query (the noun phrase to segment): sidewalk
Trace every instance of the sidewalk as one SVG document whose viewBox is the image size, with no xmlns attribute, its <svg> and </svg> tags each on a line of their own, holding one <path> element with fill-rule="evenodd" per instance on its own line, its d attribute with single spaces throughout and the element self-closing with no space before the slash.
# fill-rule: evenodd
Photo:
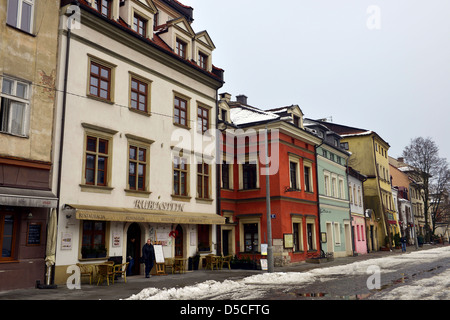
<svg viewBox="0 0 450 320">
<path fill-rule="evenodd" d="M 96 285 L 82 284 L 80 290 L 70 290 L 64 285 L 59 285 L 57 289 L 22 289 L 0 292 L 0 300 L 115 300 L 126 299 L 146 288 L 152 287 L 161 289 L 166 288 L 183 287 L 192 285 L 209 280 L 214 280 L 220 282 L 227 280 L 238 280 L 255 274 L 268 272 L 259 270 L 225 270 L 209 270 L 189 271 L 184 274 L 170 274 L 166 276 L 153 276 L 149 279 L 142 276 L 138 276 L 128 277 L 126 285 L 121 278 L 114 284 L 106 285 L 106 281 L 103 285 L 98 286 Z M 403 254 L 398 248 L 391 251 L 380 251 L 367 254 L 350 257 L 336 258 L 332 261 L 320 264 L 304 263 L 298 263 L 283 267 L 276 267 L 274 272 L 302 272 L 317 268 L 321 268 L 347 264 L 364 260 L 385 257 L 391 255 Z M 442 245 L 431 245 L 425 244 L 420 250 L 425 250 L 444 246 Z M 407 247 L 407 253 L 416 251 L 415 245 Z"/>
</svg>

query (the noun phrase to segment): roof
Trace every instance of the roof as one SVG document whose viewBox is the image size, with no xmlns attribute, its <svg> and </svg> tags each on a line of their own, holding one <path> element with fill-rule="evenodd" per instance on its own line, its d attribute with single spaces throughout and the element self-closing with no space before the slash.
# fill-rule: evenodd
<svg viewBox="0 0 450 320">
<path fill-rule="evenodd" d="M 193 61 L 184 59 L 180 57 L 160 38 L 158 34 L 154 32 L 152 39 L 143 37 L 131 28 L 124 20 L 120 18 L 117 20 L 109 19 L 101 14 L 99 11 L 94 8 L 85 0 L 78 0 L 80 7 L 119 28 L 138 38 L 142 41 L 156 48 L 165 52 L 174 58 L 185 63 L 189 65 L 200 72 L 206 74 L 211 77 L 223 83 L 223 76 L 224 70 L 213 65 L 211 72 L 204 70 Z M 69 0 L 61 1 L 61 6 L 67 5 L 67 4 L 72 2 Z M 157 32 L 161 32 L 165 25 L 161 25 Z M 172 4 L 173 0 L 168 0 L 164 2 L 171 2 Z"/>
</svg>

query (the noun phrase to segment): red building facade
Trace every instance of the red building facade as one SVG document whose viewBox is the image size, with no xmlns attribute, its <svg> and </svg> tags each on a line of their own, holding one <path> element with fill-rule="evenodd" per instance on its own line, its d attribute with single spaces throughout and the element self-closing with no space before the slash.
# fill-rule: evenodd
<svg viewBox="0 0 450 320">
<path fill-rule="evenodd" d="M 227 224 L 221 227 L 221 248 L 224 255 L 230 254 L 258 261 L 261 257 L 261 244 L 267 244 L 267 225 L 265 147 L 266 127 L 268 130 L 269 168 L 272 236 L 275 265 L 284 265 L 289 263 L 303 261 L 309 257 L 316 256 L 320 253 L 320 239 L 315 148 L 321 141 L 303 128 L 303 113 L 297 105 L 265 111 L 249 106 L 245 96 L 238 96 L 236 101 L 230 101 L 230 94 L 222 94 L 219 104 L 219 127 L 222 131 L 223 137 L 221 147 L 224 156 L 221 168 L 221 189 L 220 210 L 222 215 L 226 217 Z"/>
</svg>

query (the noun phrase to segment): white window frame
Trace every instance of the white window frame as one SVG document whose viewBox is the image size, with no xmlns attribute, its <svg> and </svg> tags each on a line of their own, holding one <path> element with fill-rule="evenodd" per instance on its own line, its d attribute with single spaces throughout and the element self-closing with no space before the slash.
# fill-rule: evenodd
<svg viewBox="0 0 450 320">
<path fill-rule="evenodd" d="M 7 99 L 10 101 L 8 113 L 9 113 L 8 120 L 9 121 L 5 124 L 1 122 L 5 121 L 0 117 L 0 132 L 19 136 L 24 137 L 28 137 L 29 127 L 30 100 L 31 94 L 31 85 L 27 82 L 23 81 L 9 77 L 3 76 L 3 78 L 0 82 L 0 100 L 2 104 L 0 106 L 0 115 L 3 114 L 1 109 L 3 104 L 3 99 Z M 23 106 L 22 118 L 21 123 L 21 128 L 20 132 L 13 132 L 12 124 L 13 116 L 13 109 L 12 107 L 13 103 L 19 104 Z M 19 84 L 25 86 L 25 90 L 24 97 L 17 97 L 17 88 Z M 2 92 L 4 91 L 3 85 L 6 80 L 12 83 L 11 88 L 11 92 L 7 93 Z M 3 125 L 7 127 L 7 129 L 2 129 Z"/>
<path fill-rule="evenodd" d="M 34 21 L 35 1 L 33 0 L 8 0 L 8 12 L 10 9 L 10 5 L 11 1 L 16 1 L 17 3 L 17 8 L 16 23 L 15 25 L 8 23 L 9 25 L 28 33 L 32 33 L 34 28 Z M 27 30 L 23 29 L 22 24 L 22 18 L 23 4 L 25 3 L 31 6 L 31 11 L 29 25 L 30 25 L 29 30 Z M 7 16 L 8 18 L 8 14 L 7 12 Z"/>
</svg>

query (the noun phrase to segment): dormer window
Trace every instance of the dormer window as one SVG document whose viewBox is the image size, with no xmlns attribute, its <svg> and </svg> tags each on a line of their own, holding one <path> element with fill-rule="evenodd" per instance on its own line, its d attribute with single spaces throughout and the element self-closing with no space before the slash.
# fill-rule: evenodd
<svg viewBox="0 0 450 320">
<path fill-rule="evenodd" d="M 293 115 L 293 122 L 295 126 L 300 127 L 300 117 L 299 117 L 295 115 Z"/>
<path fill-rule="evenodd" d="M 199 52 L 198 55 L 198 64 L 203 70 L 207 70 L 208 66 L 208 56 L 205 54 L 201 52 Z"/>
<path fill-rule="evenodd" d="M 138 15 L 135 14 L 134 16 L 133 23 L 133 30 L 137 32 L 139 34 L 144 37 L 146 37 L 147 24 L 147 20 Z"/>
<path fill-rule="evenodd" d="M 187 57 L 187 43 L 179 39 L 177 39 L 176 42 L 176 54 L 184 59 L 188 58 Z"/>
<path fill-rule="evenodd" d="M 108 18 L 111 18 L 111 0 L 94 0 L 92 4 L 95 9 L 99 11 L 102 15 Z"/>
</svg>

